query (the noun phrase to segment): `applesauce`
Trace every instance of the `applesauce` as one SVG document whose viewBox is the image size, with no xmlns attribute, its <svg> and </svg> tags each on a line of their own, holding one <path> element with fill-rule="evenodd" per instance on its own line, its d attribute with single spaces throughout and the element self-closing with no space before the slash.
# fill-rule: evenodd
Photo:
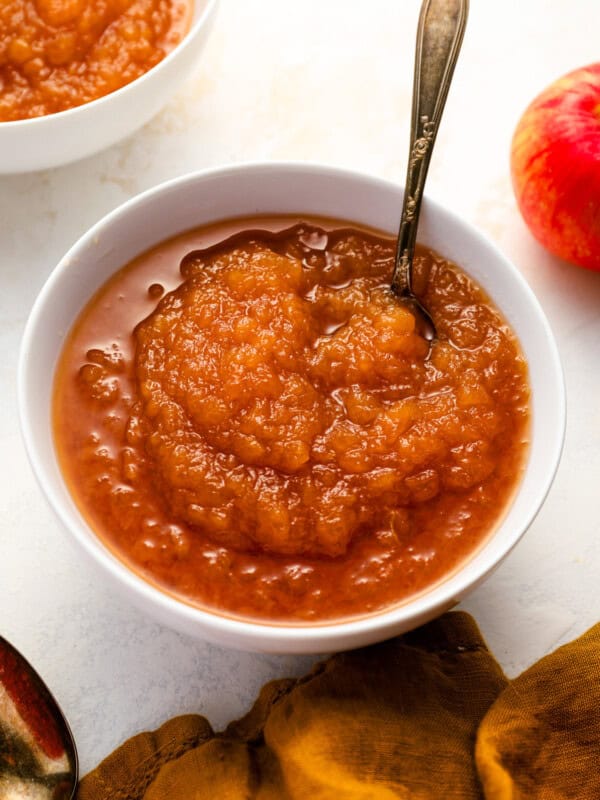
<svg viewBox="0 0 600 800">
<path fill-rule="evenodd" d="M 417 251 L 416 288 L 436 322 L 439 337 L 431 346 L 416 333 L 412 315 L 389 291 L 395 242 L 373 232 L 324 220 L 279 219 L 240 221 L 184 234 L 146 253 L 117 273 L 90 302 L 68 338 L 57 371 L 54 406 L 55 438 L 61 466 L 76 501 L 98 535 L 129 566 L 150 581 L 190 603 L 245 618 L 294 621 L 330 620 L 372 612 L 397 604 L 446 577 L 481 545 L 500 519 L 518 482 L 527 450 L 529 399 L 527 367 L 514 336 L 482 290 L 455 265 L 423 247 Z"/>
<path fill-rule="evenodd" d="M 36 0 L 3 0 L 0 6 L 0 121 L 13 121 L 60 112 L 106 95 L 138 78 L 154 66 L 181 41 L 190 26 L 192 9 L 192 0 Z"/>
</svg>

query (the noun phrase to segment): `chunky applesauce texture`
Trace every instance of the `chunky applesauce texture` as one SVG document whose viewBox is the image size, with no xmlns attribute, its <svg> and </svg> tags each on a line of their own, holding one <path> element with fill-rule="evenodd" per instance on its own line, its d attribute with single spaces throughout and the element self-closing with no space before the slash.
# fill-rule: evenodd
<svg viewBox="0 0 600 800">
<path fill-rule="evenodd" d="M 51 114 L 77 106 L 113 92 L 147 72 L 178 44 L 189 27 L 193 0 L 0 0 L 0 121 L 11 121 Z"/>
<path fill-rule="evenodd" d="M 523 465 L 529 413 L 528 371 L 514 336 L 484 293 L 460 269 L 432 252 L 419 250 L 417 287 L 437 324 L 439 336 L 432 346 L 417 334 L 412 313 L 389 291 L 394 242 L 354 228 L 331 230 L 304 223 L 277 233 L 244 230 L 223 243 L 189 253 L 181 264 L 182 283 L 159 299 L 151 313 L 135 326 L 130 359 L 117 344 L 87 352 L 88 362 L 71 365 L 78 392 L 70 398 L 93 413 L 66 455 L 73 488 L 114 546 L 163 585 L 195 602 L 254 617 L 316 619 L 364 613 L 398 602 L 448 574 L 486 538 L 508 504 Z M 93 455 L 86 467 L 83 451 L 91 441 Z M 98 455 L 109 462 L 94 470 Z M 160 284 L 149 291 L 161 295 Z"/>
</svg>

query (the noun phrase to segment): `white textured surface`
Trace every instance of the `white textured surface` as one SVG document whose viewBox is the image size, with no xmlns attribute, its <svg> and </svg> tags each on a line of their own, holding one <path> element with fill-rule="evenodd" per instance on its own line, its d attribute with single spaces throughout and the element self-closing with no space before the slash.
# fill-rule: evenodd
<svg viewBox="0 0 600 800">
<path fill-rule="evenodd" d="M 29 307 L 51 268 L 74 240 L 102 215 L 141 190 L 163 180 L 201 167 L 242 160 L 301 159 L 345 166 L 402 181 L 406 159 L 414 36 L 419 0 L 372 0 L 368 4 L 338 0 L 256 0 L 224 0 L 199 72 L 159 116 L 132 138 L 94 157 L 62 169 L 0 180 L 0 447 L 2 454 L 0 537 L 0 632 L 23 650 L 47 680 L 71 720 L 85 772 L 127 736 L 182 712 L 204 712 L 217 728 L 246 709 L 264 680 L 305 671 L 312 659 L 239 654 L 188 639 L 153 623 L 114 598 L 69 543 L 52 517 L 27 465 L 18 430 L 15 384 L 18 345 Z M 570 267 L 549 256 L 531 239 L 515 208 L 508 175 L 510 137 L 522 109 L 537 92 L 560 74 L 598 59 L 597 33 L 600 16 L 597 0 L 474 1 L 464 45 L 430 173 L 429 192 L 484 230 L 522 270 L 544 307 L 557 336 L 565 368 L 569 409 L 565 451 L 554 488 L 532 528 L 495 575 L 466 602 L 508 674 L 515 674 L 561 642 L 572 638 L 600 619 L 600 506 L 597 487 L 600 476 L 600 276 Z"/>
</svg>

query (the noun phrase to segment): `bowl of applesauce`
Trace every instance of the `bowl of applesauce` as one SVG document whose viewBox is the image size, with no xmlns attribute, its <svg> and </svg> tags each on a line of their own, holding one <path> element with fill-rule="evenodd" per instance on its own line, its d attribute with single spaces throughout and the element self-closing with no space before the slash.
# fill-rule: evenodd
<svg viewBox="0 0 600 800">
<path fill-rule="evenodd" d="M 90 155 L 126 137 L 155 115 L 193 70 L 203 49 L 216 12 L 217 0 L 108 0 L 100 4 L 92 0 L 70 0 L 58 3 L 53 0 L 13 0 L 0 6 L 0 75 L 2 86 L 0 101 L 0 174 L 25 172 L 60 166 Z"/>
<path fill-rule="evenodd" d="M 41 488 L 69 534 L 127 599 L 164 623 L 186 633 L 240 649 L 291 653 L 332 651 L 369 644 L 415 627 L 453 606 L 496 567 L 530 526 L 552 483 L 564 439 L 565 395 L 558 353 L 545 316 L 519 271 L 470 225 L 431 201 L 425 202 L 417 246 L 415 288 L 435 320 L 438 336 L 431 345 L 417 333 L 412 315 L 388 290 L 403 190 L 394 184 L 352 172 L 305 164 L 255 164 L 209 170 L 162 184 L 115 209 L 78 241 L 50 275 L 31 312 L 21 347 L 18 400 L 26 448 Z"/>
</svg>

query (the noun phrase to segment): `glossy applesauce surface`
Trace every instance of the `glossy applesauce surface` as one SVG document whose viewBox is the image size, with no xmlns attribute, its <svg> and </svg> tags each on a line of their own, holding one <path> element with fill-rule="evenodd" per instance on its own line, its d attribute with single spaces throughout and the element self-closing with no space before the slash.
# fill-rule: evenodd
<svg viewBox="0 0 600 800">
<path fill-rule="evenodd" d="M 268 621 L 315 621 L 361 615 L 397 604 L 444 578 L 479 547 L 500 520 L 518 482 L 527 452 L 529 393 L 526 364 L 513 335 L 484 293 L 457 267 L 423 247 L 418 250 L 416 287 L 436 322 L 439 337 L 431 346 L 415 333 L 413 317 L 389 291 L 395 244 L 390 239 L 341 223 L 270 218 L 237 221 L 187 233 L 154 248 L 118 272 L 93 298 L 68 337 L 57 371 L 54 406 L 55 436 L 60 463 L 74 498 L 100 538 L 138 574 L 189 603 L 233 615 Z"/>
<path fill-rule="evenodd" d="M 12 121 L 55 113 L 80 105 L 110 93 L 139 77 L 160 61 L 182 38 L 189 28 L 193 0 L 0 0 L 0 121 Z"/>
</svg>

